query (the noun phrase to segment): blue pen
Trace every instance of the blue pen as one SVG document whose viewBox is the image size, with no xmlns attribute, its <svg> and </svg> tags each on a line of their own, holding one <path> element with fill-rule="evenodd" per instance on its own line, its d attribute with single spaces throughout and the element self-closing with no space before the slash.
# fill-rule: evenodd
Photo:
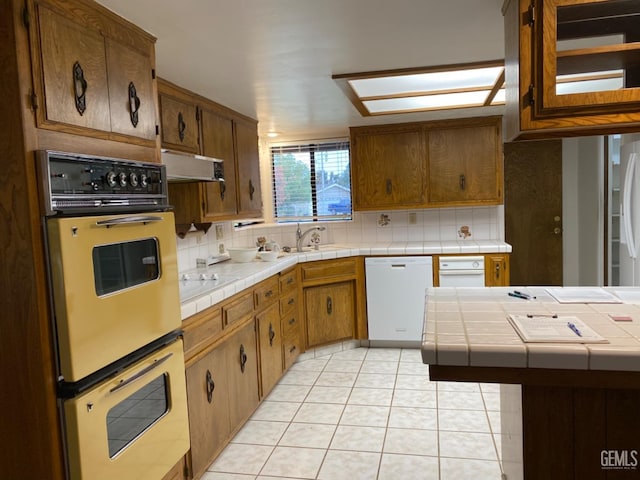
<svg viewBox="0 0 640 480">
<path fill-rule="evenodd" d="M 574 323 L 568 321 L 567 326 L 577 335 L 581 337 L 582 335 L 578 328 L 576 327 Z"/>
</svg>

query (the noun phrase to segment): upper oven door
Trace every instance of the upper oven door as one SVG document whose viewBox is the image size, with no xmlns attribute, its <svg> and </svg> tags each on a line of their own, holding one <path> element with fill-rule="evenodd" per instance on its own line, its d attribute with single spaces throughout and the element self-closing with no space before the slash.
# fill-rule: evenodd
<svg viewBox="0 0 640 480">
<path fill-rule="evenodd" d="M 47 223 L 51 272 L 61 373 L 66 382 L 75 382 L 181 326 L 174 219 L 172 212 L 155 212 L 146 214 L 97 216 L 49 219 Z"/>
</svg>

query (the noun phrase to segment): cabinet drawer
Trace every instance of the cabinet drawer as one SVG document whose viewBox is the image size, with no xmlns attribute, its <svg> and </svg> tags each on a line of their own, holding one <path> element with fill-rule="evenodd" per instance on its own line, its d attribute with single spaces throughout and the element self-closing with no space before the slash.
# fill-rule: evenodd
<svg viewBox="0 0 640 480">
<path fill-rule="evenodd" d="M 283 346 L 284 366 L 285 370 L 289 368 L 293 363 L 300 353 L 300 335 L 289 338 L 283 338 Z"/>
<path fill-rule="evenodd" d="M 284 294 L 292 290 L 294 290 L 297 286 L 298 281 L 298 277 L 297 270 L 294 269 L 287 273 L 281 274 L 279 281 L 281 294 Z"/>
<path fill-rule="evenodd" d="M 282 334 L 283 338 L 293 337 L 299 335 L 299 325 L 298 316 L 297 312 L 291 312 L 288 316 L 283 316 L 281 321 L 282 329 Z"/>
<path fill-rule="evenodd" d="M 336 260 L 313 262 L 309 264 L 302 265 L 301 269 L 303 281 L 315 280 L 319 279 L 344 276 L 355 276 L 357 271 L 355 259 L 343 259 L 341 260 Z"/>
<path fill-rule="evenodd" d="M 275 302 L 279 297 L 278 277 L 274 277 L 263 282 L 254 288 L 254 293 L 255 309 L 261 309 Z"/>
<path fill-rule="evenodd" d="M 282 296 L 280 300 L 280 312 L 283 317 L 289 312 L 296 312 L 298 304 L 298 291 L 294 291 Z"/>
<path fill-rule="evenodd" d="M 185 321 L 183 340 L 184 345 L 185 359 L 188 359 L 211 343 L 222 330 L 222 313 L 220 307 L 211 307 Z"/>
<path fill-rule="evenodd" d="M 254 304 L 251 290 L 222 307 L 223 321 L 223 325 L 225 328 L 237 321 L 247 317 L 249 315 L 253 314 Z"/>
</svg>

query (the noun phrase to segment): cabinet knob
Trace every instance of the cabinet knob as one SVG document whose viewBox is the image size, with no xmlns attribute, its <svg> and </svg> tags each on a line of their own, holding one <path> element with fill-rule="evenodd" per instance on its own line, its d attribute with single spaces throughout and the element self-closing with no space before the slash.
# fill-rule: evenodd
<svg viewBox="0 0 640 480">
<path fill-rule="evenodd" d="M 495 268 L 495 278 L 498 279 L 500 278 L 500 270 L 501 268 L 499 263 L 496 263 Z"/>
<path fill-rule="evenodd" d="M 393 194 L 392 193 L 392 181 L 391 179 L 387 179 L 386 182 L 386 193 L 389 195 Z"/>
<path fill-rule="evenodd" d="M 459 180 L 460 188 L 461 190 L 465 190 L 466 185 L 466 181 L 464 173 L 459 176 Z"/>
<path fill-rule="evenodd" d="M 326 302 L 327 315 L 328 314 L 332 314 L 332 298 L 329 296 L 328 295 Z"/>
<path fill-rule="evenodd" d="M 249 181 L 249 196 L 251 201 L 253 201 L 253 197 L 255 192 L 255 186 L 254 188 L 251 178 Z"/>
<path fill-rule="evenodd" d="M 220 181 L 219 183 L 220 193 L 220 197 L 223 202 L 224 200 L 226 189 L 226 184 L 224 181 Z"/>
</svg>

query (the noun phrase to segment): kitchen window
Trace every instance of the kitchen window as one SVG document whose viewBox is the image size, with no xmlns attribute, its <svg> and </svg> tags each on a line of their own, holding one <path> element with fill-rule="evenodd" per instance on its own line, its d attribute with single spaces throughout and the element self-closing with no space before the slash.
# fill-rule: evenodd
<svg viewBox="0 0 640 480">
<path fill-rule="evenodd" d="M 271 147 L 274 215 L 277 222 L 291 222 L 347 219 L 351 219 L 351 190 L 349 156 L 349 142 L 346 140 L 337 142 L 297 145 L 277 146 Z"/>
</svg>

